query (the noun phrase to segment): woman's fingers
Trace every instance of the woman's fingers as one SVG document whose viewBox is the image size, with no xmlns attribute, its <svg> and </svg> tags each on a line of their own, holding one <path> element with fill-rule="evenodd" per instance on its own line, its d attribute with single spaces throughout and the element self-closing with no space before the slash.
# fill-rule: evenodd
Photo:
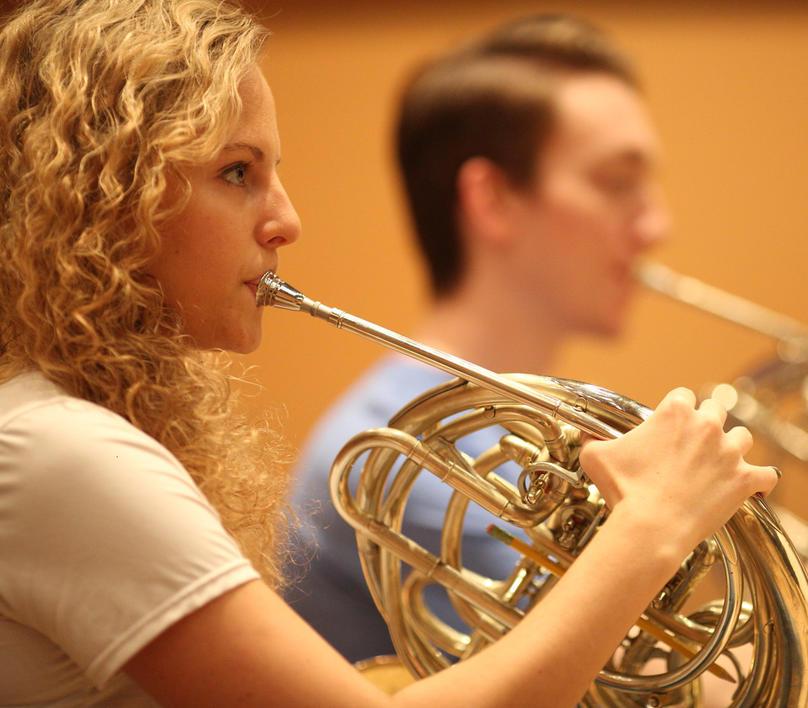
<svg viewBox="0 0 808 708">
<path fill-rule="evenodd" d="M 676 402 L 685 403 L 691 407 L 695 407 L 697 399 L 695 393 L 690 389 L 683 387 L 678 387 L 668 392 L 659 404 L 660 407 L 667 403 Z"/>
<path fill-rule="evenodd" d="M 579 461 L 585 473 L 595 482 L 599 471 L 603 466 L 603 452 L 609 448 L 608 442 L 597 440 L 589 436 L 585 436 L 582 447 L 580 452 Z"/>
<path fill-rule="evenodd" d="M 724 432 L 727 410 L 717 401 L 708 399 L 698 404 L 695 394 L 687 388 L 677 388 L 666 395 L 651 418 L 622 437 L 611 441 L 589 441 L 581 451 L 580 462 L 583 469 L 599 488 L 611 509 L 626 498 L 637 504 L 647 504 L 649 499 L 666 498 L 680 513 L 692 513 L 708 533 L 713 521 L 728 518 L 745 499 L 756 494 L 768 495 L 776 484 L 779 475 L 775 468 L 752 465 L 743 460 L 753 444 L 752 434 L 742 425 Z"/>
<path fill-rule="evenodd" d="M 726 408 L 719 402 L 712 398 L 707 398 L 702 401 L 698 408 L 699 412 L 718 421 L 721 426 L 723 426 L 726 420 L 727 414 Z"/>
<path fill-rule="evenodd" d="M 767 496 L 773 490 L 781 476 L 781 471 L 776 466 L 760 466 L 754 465 L 744 462 L 742 465 L 742 470 L 747 476 L 750 482 L 751 489 L 749 495 Z"/>
<path fill-rule="evenodd" d="M 752 447 L 754 441 L 751 432 L 746 428 L 742 426 L 738 426 L 732 428 L 725 433 L 725 438 L 728 444 L 733 447 L 739 452 L 741 456 L 745 455 Z"/>
</svg>

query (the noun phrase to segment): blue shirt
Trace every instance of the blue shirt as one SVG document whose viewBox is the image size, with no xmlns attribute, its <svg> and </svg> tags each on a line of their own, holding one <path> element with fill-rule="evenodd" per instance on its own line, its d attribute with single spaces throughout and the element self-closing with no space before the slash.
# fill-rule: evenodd
<svg viewBox="0 0 808 708">
<path fill-rule="evenodd" d="M 448 374 L 398 354 L 386 358 L 366 373 L 322 418 L 307 442 L 296 472 L 295 504 L 308 526 L 304 528 L 295 557 L 300 559 L 300 568 L 291 570 L 294 584 L 286 596 L 292 607 L 350 662 L 394 652 L 387 628 L 368 591 L 358 558 L 354 531 L 338 514 L 330 501 L 328 479 L 332 462 L 340 449 L 353 435 L 366 429 L 386 426 L 390 418 L 407 403 L 428 389 L 450 380 Z M 439 556 L 444 514 L 453 489 L 425 471 L 420 474 L 410 494 L 402 532 Z M 465 520 L 462 553 L 465 566 L 491 577 L 505 578 L 513 568 L 515 555 L 485 533 L 485 527 L 497 519 L 481 508 L 470 502 Z M 462 440 L 462 450 L 474 457 L 497 442 L 501 433 L 489 427 Z M 463 628 L 442 590 L 427 594 L 428 604 L 442 619 L 459 628 Z"/>
</svg>

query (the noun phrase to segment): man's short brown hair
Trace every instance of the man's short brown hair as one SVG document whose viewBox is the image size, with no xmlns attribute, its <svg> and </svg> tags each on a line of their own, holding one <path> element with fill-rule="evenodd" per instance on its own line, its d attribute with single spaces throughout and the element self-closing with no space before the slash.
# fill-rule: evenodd
<svg viewBox="0 0 808 708">
<path fill-rule="evenodd" d="M 457 225 L 457 174 L 464 163 L 474 157 L 484 157 L 499 166 L 514 186 L 527 187 L 534 177 L 538 157 L 552 127 L 554 114 L 554 86 L 560 77 L 583 73 L 606 73 L 636 88 L 637 82 L 632 65 L 595 26 L 569 16 L 537 15 L 509 22 L 459 50 L 430 61 L 418 69 L 402 93 L 397 130 L 397 155 L 419 244 L 426 258 L 435 294 L 445 294 L 458 284 L 465 263 Z"/>
</svg>

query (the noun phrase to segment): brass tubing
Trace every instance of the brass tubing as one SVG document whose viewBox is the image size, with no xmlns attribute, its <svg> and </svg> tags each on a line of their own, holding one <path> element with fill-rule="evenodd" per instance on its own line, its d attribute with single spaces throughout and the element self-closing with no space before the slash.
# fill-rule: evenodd
<svg viewBox="0 0 808 708">
<path fill-rule="evenodd" d="M 793 343 L 798 342 L 808 347 L 808 326 L 790 317 L 774 311 L 740 296 L 722 290 L 690 276 L 680 274 L 661 264 L 654 262 L 644 262 L 635 270 L 635 275 L 639 282 L 649 289 L 728 321 L 778 340 Z"/>
<path fill-rule="evenodd" d="M 534 406 L 574 425 L 589 434 L 600 439 L 616 438 L 621 432 L 585 413 L 588 401 L 583 395 L 575 406 L 536 391 L 516 382 L 509 381 L 491 371 L 466 360 L 419 343 L 398 333 L 308 298 L 270 271 L 262 277 L 258 287 L 257 306 L 273 306 L 282 309 L 305 312 L 334 326 L 353 332 L 387 347 L 495 392 L 526 404 Z"/>
</svg>

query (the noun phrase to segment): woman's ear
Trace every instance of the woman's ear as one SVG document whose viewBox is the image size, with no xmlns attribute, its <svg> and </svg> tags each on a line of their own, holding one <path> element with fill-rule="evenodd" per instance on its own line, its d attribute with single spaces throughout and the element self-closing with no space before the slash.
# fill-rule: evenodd
<svg viewBox="0 0 808 708">
<path fill-rule="evenodd" d="M 518 202 L 516 198 L 518 194 L 501 168 L 487 158 L 474 157 L 463 163 L 457 173 L 457 222 L 461 230 L 461 237 L 465 239 L 475 239 L 486 245 L 495 247 L 505 245 L 513 238 L 514 212 Z"/>
</svg>

